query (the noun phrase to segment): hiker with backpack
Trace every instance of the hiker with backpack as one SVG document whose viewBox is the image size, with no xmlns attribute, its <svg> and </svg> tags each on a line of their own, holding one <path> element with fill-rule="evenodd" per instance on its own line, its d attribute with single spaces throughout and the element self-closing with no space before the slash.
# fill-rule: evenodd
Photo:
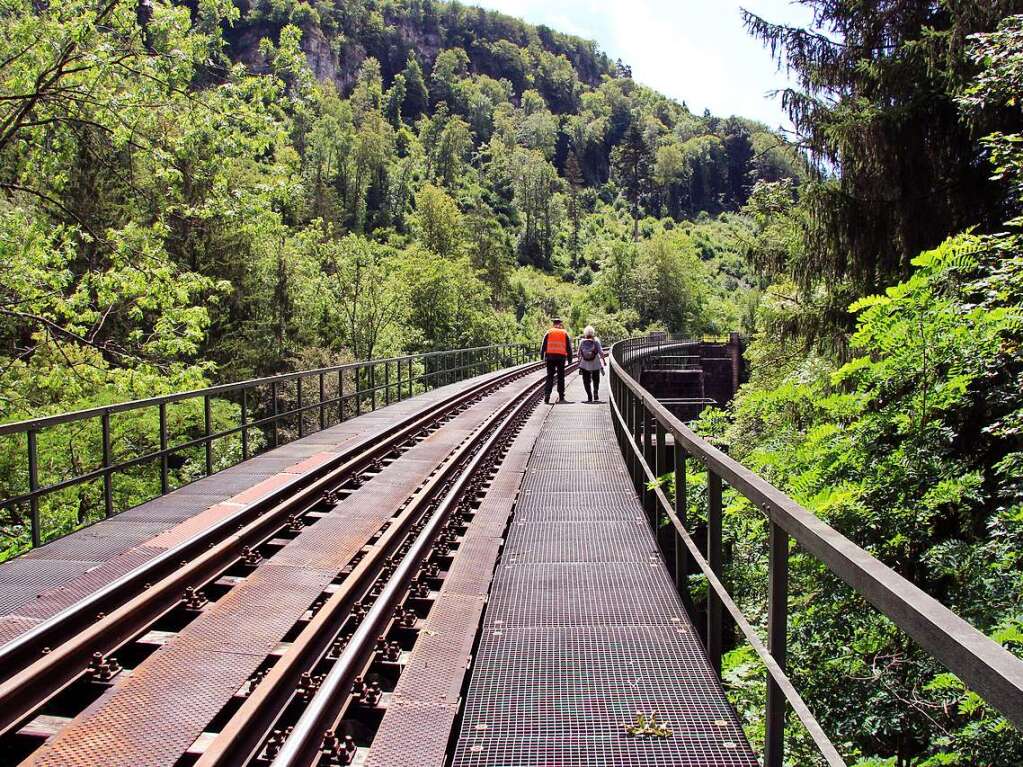
<svg viewBox="0 0 1023 767">
<path fill-rule="evenodd" d="M 595 335 L 595 331 L 592 326 L 588 326 L 584 329 L 583 338 L 579 345 L 579 366 L 588 402 L 599 402 L 599 383 L 606 355 L 599 340 Z"/>
<path fill-rule="evenodd" d="M 554 318 L 550 329 L 544 337 L 540 351 L 541 358 L 545 360 L 547 368 L 546 375 L 544 402 L 548 405 L 556 377 L 559 402 L 565 403 L 565 374 L 566 366 L 572 362 L 573 351 L 571 339 L 560 318 Z"/>
</svg>

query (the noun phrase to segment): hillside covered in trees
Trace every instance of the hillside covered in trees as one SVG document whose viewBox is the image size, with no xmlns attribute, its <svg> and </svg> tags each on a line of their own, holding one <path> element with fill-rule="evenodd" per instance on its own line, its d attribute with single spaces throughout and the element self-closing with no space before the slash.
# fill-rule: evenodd
<svg viewBox="0 0 1023 767">
<path fill-rule="evenodd" d="M 707 412 L 698 428 L 730 444 L 730 453 L 1016 653 L 1023 652 L 1023 259 L 1019 235 L 1023 208 L 1023 4 L 1016 0 L 836 2 L 801 0 L 814 14 L 813 29 L 788 28 L 748 14 L 747 29 L 770 46 L 796 82 L 782 97 L 798 134 L 798 150 L 755 121 L 695 113 L 632 80 L 626 64 L 609 61 L 595 44 L 479 9 L 428 0 L 147 2 L 72 0 L 50 5 L 11 0 L 0 15 L 0 270 L 0 416 L 6 421 L 286 370 L 405 352 L 537 338 L 552 313 L 564 314 L 574 331 L 589 320 L 606 337 L 660 328 L 687 334 L 745 330 L 752 377 L 728 412 Z M 798 687 L 850 763 L 863 767 L 1006 767 L 1023 763 L 1021 735 L 804 553 L 794 551 L 789 669 Z M 763 623 L 767 529 L 761 512 L 731 497 L 725 523 L 731 557 L 727 581 L 752 621 Z M 742 646 L 726 658 L 726 682 L 754 743 L 762 736 L 763 671 Z M 0 447 L 5 495 L 24 484 L 22 445 Z M 100 505 L 84 496 L 66 504 L 67 528 L 96 517 Z M 792 721 L 790 763 L 817 764 L 810 742 Z M 24 547 L 24 519 L 2 520 L 6 552 Z M 691 520 L 700 523 L 702 478 L 693 465 Z M 115 448 L 153 438 L 140 429 L 114 432 Z"/>
<path fill-rule="evenodd" d="M 738 325 L 743 309 L 733 290 L 754 285 L 733 244 L 746 225 L 724 214 L 740 210 L 757 180 L 798 179 L 804 170 L 793 152 L 762 124 L 700 115 L 632 81 L 626 66 L 609 62 L 593 44 L 486 11 L 433 1 L 369 2 L 139 3 L 114 0 L 101 4 L 72 1 L 33 11 L 32 3 L 18 3 L 4 11 L 3 131 L 0 135 L 4 282 L 2 311 L 4 419 L 339 360 L 535 337 L 551 312 L 567 313 L 576 324 L 591 316 L 607 335 L 657 325 L 683 332 L 721 331 Z"/>
</svg>

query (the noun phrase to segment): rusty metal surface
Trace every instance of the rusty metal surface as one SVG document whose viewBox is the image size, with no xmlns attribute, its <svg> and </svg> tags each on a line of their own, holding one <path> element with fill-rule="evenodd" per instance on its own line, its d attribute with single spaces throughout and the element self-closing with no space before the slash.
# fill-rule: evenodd
<svg viewBox="0 0 1023 767">
<path fill-rule="evenodd" d="M 491 484 L 458 549 L 458 553 L 394 691 L 390 704 L 372 743 L 367 761 L 368 767 L 443 767 L 477 631 L 502 545 L 501 533 L 507 523 L 531 448 L 543 421 L 542 417 L 529 419 L 513 442 L 514 453 L 507 456 L 499 474 Z"/>
<path fill-rule="evenodd" d="M 425 481 L 435 465 L 421 459 L 426 455 L 441 460 L 462 440 L 462 427 L 449 430 L 446 425 L 406 455 L 419 454 L 406 464 L 401 457 L 332 508 L 325 517 L 305 529 L 268 562 L 255 569 L 248 578 L 210 606 L 87 715 L 67 728 L 37 753 L 38 764 L 101 764 L 115 766 L 173 765 L 331 581 L 416 487 Z M 481 425 L 496 405 L 511 397 L 503 391 L 459 415 L 460 426 Z M 108 730 L 112 735 L 98 739 L 95 729 Z M 119 743 L 116 753 L 110 753 L 110 737 Z M 132 720 L 135 726 L 126 728 L 123 721 Z M 476 598 L 480 612 L 484 600 Z M 74 761 L 61 761 L 72 754 Z"/>
<path fill-rule="evenodd" d="M 88 562 L 75 560 L 43 559 L 20 559 L 7 563 L 0 571 L 0 609 L 5 613 L 11 613 L 34 600 L 36 596 L 82 575 L 89 569 L 100 565 L 100 561 Z"/>
<path fill-rule="evenodd" d="M 495 565 L 502 547 L 501 539 L 470 532 L 459 546 L 458 554 L 451 569 L 445 578 L 443 589 L 447 594 L 486 597 L 489 591 Z"/>
<path fill-rule="evenodd" d="M 131 549 L 105 563 L 96 566 L 80 576 L 55 588 L 43 592 L 17 610 L 18 615 L 30 617 L 37 620 L 51 616 L 81 599 L 95 590 L 161 553 L 161 550 L 145 546 L 140 546 Z"/>
<path fill-rule="evenodd" d="M 502 560 L 496 572 L 454 755 L 453 767 L 575 767 L 643 765 L 650 767 L 753 767 L 757 764 L 667 574 L 620 461 L 606 408 L 579 404 L 552 407 L 524 480 Z M 634 740 L 624 730 L 638 712 L 655 713 L 674 730 L 670 738 Z M 585 457 L 589 468 L 577 474 L 594 482 L 577 481 L 572 474 L 576 450 Z M 579 399 L 579 381 L 574 380 L 569 399 Z"/>
<path fill-rule="evenodd" d="M 184 733 L 180 727 L 182 719 L 214 716 L 222 704 L 260 662 L 251 655 L 212 651 L 190 654 L 187 663 L 182 663 L 180 653 L 167 646 L 158 651 L 117 688 L 111 696 L 83 714 L 36 753 L 26 764 L 35 767 L 116 767 L 167 767 L 173 765 L 196 736 Z M 167 688 L 166 681 L 170 676 L 176 680 L 173 688 Z"/>
<path fill-rule="evenodd" d="M 394 691 L 394 700 L 409 702 L 454 704 L 459 702 L 463 677 L 470 660 L 476 632 L 485 604 L 485 597 L 481 595 L 466 595 L 449 592 L 438 598 L 426 622 L 424 631 L 417 641 Z M 485 569 L 486 563 L 481 561 L 477 564 Z M 416 740 L 408 740 L 410 746 L 415 744 Z M 450 733 L 443 733 L 446 742 Z"/>
<path fill-rule="evenodd" d="M 492 497 L 488 495 L 487 499 L 483 501 L 476 511 L 473 521 L 474 527 L 480 536 L 495 538 L 500 538 L 504 536 L 515 501 L 514 495 L 503 495 L 499 497 Z"/>
<path fill-rule="evenodd" d="M 186 539 L 223 517 L 226 507 L 208 511 L 227 501 L 246 504 L 294 477 L 294 472 L 307 471 L 320 461 L 309 461 L 313 456 L 345 446 L 357 437 L 372 439 L 396 422 L 455 393 L 477 385 L 491 374 L 443 387 L 355 418 L 273 450 L 269 450 L 242 463 L 177 490 L 42 547 L 21 558 L 0 565 L 0 616 L 19 614 L 23 605 L 32 604 L 32 617 L 45 619 L 71 603 L 60 596 L 50 599 L 55 589 L 68 586 L 75 595 L 86 595 L 128 571 L 115 566 L 92 573 L 96 568 L 141 554 L 135 561 L 144 561 L 152 556 L 148 551 L 136 552 L 136 548 L 167 548 Z M 8 630 L 0 636 L 0 644 L 13 639 L 24 622 L 9 622 Z M 428 447 L 420 455 L 425 459 L 432 457 Z M 38 564 L 20 564 L 35 558 Z"/>
<path fill-rule="evenodd" d="M 0 643 L 6 642 L 27 631 L 39 622 L 42 618 L 33 618 L 17 615 L 7 615 L 0 618 Z"/>
<path fill-rule="evenodd" d="M 396 702 L 389 707 L 365 763 L 366 767 L 443 767 L 448 749 L 448 737 L 460 708 L 453 704 Z"/>
</svg>

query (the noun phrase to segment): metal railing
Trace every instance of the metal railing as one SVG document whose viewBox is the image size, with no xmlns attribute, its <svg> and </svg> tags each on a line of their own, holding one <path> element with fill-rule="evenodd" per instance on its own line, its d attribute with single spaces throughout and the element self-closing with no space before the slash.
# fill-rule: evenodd
<svg viewBox="0 0 1023 767">
<path fill-rule="evenodd" d="M 830 766 L 846 765 L 786 674 L 789 554 L 791 541 L 821 562 L 1014 725 L 1023 731 L 1023 662 L 753 472 L 692 432 L 641 386 L 633 374 L 648 358 L 673 353 L 687 342 L 636 337 L 616 344 L 611 350 L 610 379 L 612 417 L 619 444 L 651 525 L 657 530 L 664 518 L 674 527 L 675 582 L 692 615 L 688 582 L 689 564 L 692 560 L 708 581 L 706 647 L 709 661 L 721 675 L 723 610 L 727 611 L 768 671 L 764 767 L 783 767 L 786 706 L 790 705 Z M 754 504 L 770 521 L 766 645 L 722 584 L 722 496 L 724 482 Z M 705 465 L 707 472 L 707 551 L 700 551 L 687 527 L 686 461 L 689 457 Z M 659 486 L 659 477 L 673 473 L 676 491 L 673 503 Z M 668 437 L 674 443 L 669 463 Z"/>
<path fill-rule="evenodd" d="M 523 363 L 535 352 L 524 344 L 504 344 L 364 361 L 249 380 L 0 425 L 0 455 L 23 455 L 7 478 L 7 496 L 0 500 L 0 510 L 16 521 L 7 524 L 8 530 L 27 527 L 31 548 L 116 513 L 114 478 L 132 472 L 132 482 L 155 491 L 135 503 L 165 494 L 178 487 L 172 487 L 172 470 L 188 469 L 175 477 L 180 486 L 252 457 L 262 446 L 274 447 L 435 387 Z M 91 514 L 46 536 L 41 515 L 49 498 L 88 483 L 100 483 L 101 514 Z M 119 413 L 132 420 L 131 438 L 114 443 L 112 421 Z M 39 456 L 43 441 L 48 453 L 67 458 L 65 463 L 45 466 L 52 479 L 41 476 Z M 179 406 L 178 419 L 181 426 L 171 429 L 172 406 Z M 89 501 L 82 497 L 69 501 L 90 509 Z M 218 440 L 221 446 L 231 440 L 230 450 L 215 451 Z M 153 434 L 145 434 L 146 421 L 153 421 Z"/>
</svg>

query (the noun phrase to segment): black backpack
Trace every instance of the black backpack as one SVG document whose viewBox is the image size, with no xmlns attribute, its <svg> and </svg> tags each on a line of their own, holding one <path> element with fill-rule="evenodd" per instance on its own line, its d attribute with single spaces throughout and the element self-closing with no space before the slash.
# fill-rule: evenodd
<svg viewBox="0 0 1023 767">
<path fill-rule="evenodd" d="M 580 345 L 580 354 L 581 358 L 587 361 L 594 361 L 597 357 L 597 343 L 591 339 L 584 339 Z"/>
</svg>

